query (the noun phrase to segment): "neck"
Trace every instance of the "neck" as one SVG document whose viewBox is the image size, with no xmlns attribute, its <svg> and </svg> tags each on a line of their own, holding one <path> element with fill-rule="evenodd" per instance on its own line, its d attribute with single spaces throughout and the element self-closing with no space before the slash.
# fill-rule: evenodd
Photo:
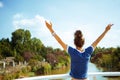
<svg viewBox="0 0 120 80">
<path fill-rule="evenodd" d="M 81 51 L 83 51 L 82 47 L 77 47 L 75 48 Z"/>
<path fill-rule="evenodd" d="M 75 48 L 81 52 L 84 52 L 84 48 L 83 50 L 82 47 L 77 47 Z"/>
</svg>

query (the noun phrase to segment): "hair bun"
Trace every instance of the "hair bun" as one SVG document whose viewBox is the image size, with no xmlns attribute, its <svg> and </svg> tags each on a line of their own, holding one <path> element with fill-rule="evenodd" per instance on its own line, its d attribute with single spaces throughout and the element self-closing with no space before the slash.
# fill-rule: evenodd
<svg viewBox="0 0 120 80">
<path fill-rule="evenodd" d="M 76 46 L 81 48 L 84 44 L 84 39 L 82 38 L 83 36 L 81 31 L 79 30 L 77 30 L 74 35 L 74 43 Z"/>
<path fill-rule="evenodd" d="M 82 32 L 79 30 L 77 30 L 74 35 L 76 37 L 77 37 L 81 38 L 82 36 Z"/>
</svg>

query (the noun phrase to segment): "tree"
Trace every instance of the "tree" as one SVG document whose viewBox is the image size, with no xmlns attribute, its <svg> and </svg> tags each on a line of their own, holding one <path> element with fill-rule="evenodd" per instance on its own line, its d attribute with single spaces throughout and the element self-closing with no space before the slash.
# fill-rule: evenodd
<svg viewBox="0 0 120 80">
<path fill-rule="evenodd" d="M 2 57 L 6 57 L 13 56 L 11 48 L 10 42 L 8 38 L 6 39 L 2 38 L 0 41 L 0 55 L 2 55 Z"/>
<path fill-rule="evenodd" d="M 15 48 L 17 52 L 21 54 L 22 52 L 23 54 L 24 50 L 30 50 L 29 41 L 30 43 L 31 36 L 30 32 L 27 30 L 21 29 L 20 29 L 16 30 L 16 31 L 12 33 L 12 41 L 11 41 L 13 49 Z"/>
<path fill-rule="evenodd" d="M 33 56 L 31 52 L 27 51 L 23 53 L 24 60 L 28 62 Z"/>
<path fill-rule="evenodd" d="M 48 53 L 46 57 L 47 61 L 53 66 L 55 66 L 55 65 L 58 61 L 58 60 L 54 54 L 50 53 Z"/>
<path fill-rule="evenodd" d="M 117 47 L 115 51 L 114 52 L 112 58 L 113 56 L 113 61 L 112 64 L 113 62 L 113 67 L 115 71 L 119 71 L 118 70 L 120 71 L 120 47 Z M 115 66 L 114 67 L 114 65 L 115 65 Z"/>
<path fill-rule="evenodd" d="M 43 45 L 40 39 L 34 38 L 31 39 L 30 47 L 31 45 L 31 50 L 34 52 L 39 53 L 40 52 Z"/>
</svg>

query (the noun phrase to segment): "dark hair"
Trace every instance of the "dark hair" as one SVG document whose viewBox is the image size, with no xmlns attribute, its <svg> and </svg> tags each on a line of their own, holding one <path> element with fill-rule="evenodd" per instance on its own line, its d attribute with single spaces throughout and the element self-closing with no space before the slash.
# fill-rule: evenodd
<svg viewBox="0 0 120 80">
<path fill-rule="evenodd" d="M 84 45 L 84 41 L 82 33 L 80 30 L 77 30 L 74 34 L 74 43 L 76 47 L 80 47 L 80 48 Z"/>
</svg>

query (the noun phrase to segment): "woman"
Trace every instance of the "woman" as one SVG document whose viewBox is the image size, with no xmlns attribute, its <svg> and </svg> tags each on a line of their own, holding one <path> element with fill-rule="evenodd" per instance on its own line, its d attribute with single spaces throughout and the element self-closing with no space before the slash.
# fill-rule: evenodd
<svg viewBox="0 0 120 80">
<path fill-rule="evenodd" d="M 79 30 L 76 31 L 74 35 L 74 43 L 76 47 L 77 48 L 74 48 L 70 46 L 69 46 L 63 42 L 60 38 L 55 32 L 52 28 L 52 23 L 47 23 L 49 22 L 45 21 L 47 27 L 51 33 L 58 42 L 63 48 L 65 50 L 68 52 L 71 58 L 71 68 L 70 75 L 72 78 L 72 80 L 87 80 L 87 79 L 88 63 L 90 59 L 92 53 L 96 47 L 97 45 L 105 35 L 111 28 L 111 26 L 114 24 L 108 24 L 106 28 L 102 34 L 88 47 L 85 49 L 82 48 L 84 44 L 84 40 L 82 32 Z"/>
</svg>

